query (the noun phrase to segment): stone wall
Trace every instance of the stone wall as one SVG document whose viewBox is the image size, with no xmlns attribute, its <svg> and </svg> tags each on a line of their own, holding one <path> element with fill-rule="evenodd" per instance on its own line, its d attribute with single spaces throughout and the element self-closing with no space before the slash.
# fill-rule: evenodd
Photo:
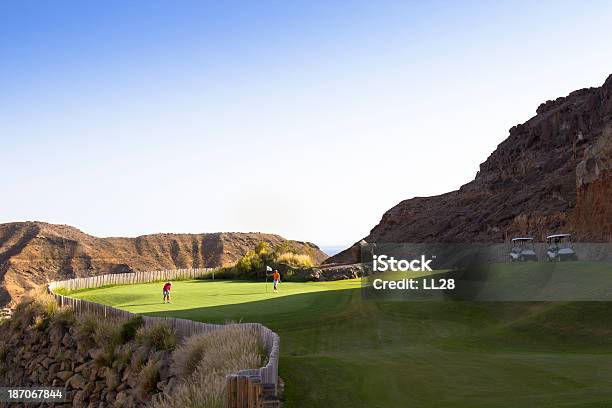
<svg viewBox="0 0 612 408">
<path fill-rule="evenodd" d="M 65 387 L 68 392 L 67 400 L 72 401 L 62 406 L 85 407 L 144 407 L 154 398 L 172 389 L 177 381 L 169 369 L 171 362 L 171 350 L 157 350 L 138 344 L 133 340 L 121 345 L 110 359 L 108 355 L 109 351 L 97 346 L 92 339 L 84 339 L 67 319 L 64 324 L 55 322 L 47 327 L 13 327 L 3 331 L 6 337 L 0 344 L 0 384 L 4 386 L 42 386 Z M 147 378 L 143 378 L 143 367 L 147 368 Z"/>
</svg>

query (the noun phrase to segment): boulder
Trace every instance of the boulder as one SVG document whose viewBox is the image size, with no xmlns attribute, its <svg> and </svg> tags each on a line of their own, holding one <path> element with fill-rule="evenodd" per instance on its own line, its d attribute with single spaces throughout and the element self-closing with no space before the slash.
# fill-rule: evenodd
<svg viewBox="0 0 612 408">
<path fill-rule="evenodd" d="M 56 372 L 55 376 L 65 383 L 65 382 L 73 376 L 73 372 L 69 371 L 61 371 L 57 373 Z"/>
<path fill-rule="evenodd" d="M 67 348 L 71 348 L 75 346 L 76 345 L 75 341 L 71 335 L 67 332 L 66 332 L 63 337 L 61 341 L 62 345 Z"/>
<path fill-rule="evenodd" d="M 75 389 L 83 389 L 88 383 L 86 379 L 80 374 L 76 373 L 78 374 L 74 374 L 72 377 L 71 376 L 67 382 L 67 386 L 69 386 Z"/>
<path fill-rule="evenodd" d="M 125 391 L 120 391 L 116 396 L 113 406 L 117 408 L 121 408 L 125 407 L 128 400 L 128 395 Z"/>
</svg>

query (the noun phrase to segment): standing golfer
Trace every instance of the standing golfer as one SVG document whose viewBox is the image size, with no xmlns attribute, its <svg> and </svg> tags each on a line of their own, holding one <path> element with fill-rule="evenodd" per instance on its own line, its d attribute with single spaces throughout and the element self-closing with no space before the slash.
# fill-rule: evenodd
<svg viewBox="0 0 612 408">
<path fill-rule="evenodd" d="M 273 273 L 273 284 L 274 292 L 276 293 L 278 290 L 278 283 L 280 283 L 280 273 L 275 269 Z"/>
<path fill-rule="evenodd" d="M 163 297 L 164 303 L 170 303 L 170 293 L 172 285 L 170 282 L 166 282 L 163 287 Z"/>
</svg>

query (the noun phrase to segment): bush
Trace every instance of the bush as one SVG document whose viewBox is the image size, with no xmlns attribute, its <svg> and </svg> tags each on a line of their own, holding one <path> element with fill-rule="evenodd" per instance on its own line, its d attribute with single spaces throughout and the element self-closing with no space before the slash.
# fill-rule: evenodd
<svg viewBox="0 0 612 408">
<path fill-rule="evenodd" d="M 59 312 L 59 307 L 54 297 L 41 290 L 35 290 L 27 294 L 16 308 L 11 319 L 11 327 L 17 330 L 32 326 L 39 329 L 43 329 L 47 327 L 49 323 L 49 319 Z"/>
<path fill-rule="evenodd" d="M 136 350 L 132 356 L 131 357 L 130 365 L 132 372 L 138 373 L 142 370 L 145 365 L 147 361 L 148 355 L 142 352 L 143 351 Z"/>
<path fill-rule="evenodd" d="M 115 358 L 114 349 L 109 348 L 105 348 L 97 350 L 94 355 L 93 360 L 97 367 L 111 367 L 113 362 Z"/>
<path fill-rule="evenodd" d="M 95 315 L 91 314 L 84 314 L 77 317 L 76 322 L 76 333 L 78 337 L 84 339 L 82 340 L 88 339 L 92 340 L 98 325 L 99 319 Z"/>
<path fill-rule="evenodd" d="M 159 380 L 159 374 L 158 370 L 156 366 L 157 361 L 150 359 L 140 372 L 138 376 L 137 390 L 140 398 L 144 400 L 149 398 L 157 389 L 157 383 Z"/>
<path fill-rule="evenodd" d="M 121 326 L 120 334 L 121 342 L 125 343 L 135 338 L 137 330 L 144 324 L 144 319 L 140 316 L 135 316 L 131 318 Z"/>
<path fill-rule="evenodd" d="M 287 252 L 280 254 L 277 258 L 277 262 L 287 264 L 291 266 L 298 267 L 307 267 L 305 268 L 313 267 L 314 263 L 310 255 L 304 254 L 298 254 L 291 252 Z"/>
<path fill-rule="evenodd" d="M 151 325 L 138 328 L 135 338 L 138 343 L 154 350 L 165 350 L 174 348 L 177 342 L 177 337 L 173 329 L 165 322 L 159 322 Z"/>
<path fill-rule="evenodd" d="M 235 267 L 239 273 L 247 273 L 263 269 L 264 264 L 261 256 L 254 251 L 247 251 L 247 253 L 236 263 Z"/>
<path fill-rule="evenodd" d="M 94 330 L 94 340 L 97 346 L 106 350 L 114 350 L 114 348 L 122 343 L 121 338 L 122 324 L 111 320 L 99 319 L 101 320 L 97 320 L 97 324 Z"/>
<path fill-rule="evenodd" d="M 68 328 L 72 327 L 75 323 L 77 319 L 73 308 L 68 307 L 64 307 L 66 308 L 59 309 L 57 313 L 51 318 L 51 325 L 59 327 Z"/>
<path fill-rule="evenodd" d="M 304 251 L 288 242 L 283 242 L 276 245 L 273 250 L 267 242 L 261 242 L 255 246 L 254 250 L 247 251 L 245 255 L 239 259 L 233 267 L 229 268 L 225 268 L 217 272 L 216 276 L 223 278 L 230 278 L 251 277 L 256 274 L 263 273 L 265 266 L 270 266 L 280 263 L 299 268 L 309 268 L 315 265 L 311 251 L 307 248 L 305 249 L 306 253 L 301 253 Z"/>
<path fill-rule="evenodd" d="M 127 365 L 131 360 L 133 356 L 133 352 L 131 344 L 123 344 L 116 349 L 113 358 L 114 361 L 121 365 Z"/>
<path fill-rule="evenodd" d="M 268 242 L 261 242 L 255 246 L 255 253 L 259 255 L 263 255 L 266 254 L 271 253 L 270 246 Z"/>
</svg>

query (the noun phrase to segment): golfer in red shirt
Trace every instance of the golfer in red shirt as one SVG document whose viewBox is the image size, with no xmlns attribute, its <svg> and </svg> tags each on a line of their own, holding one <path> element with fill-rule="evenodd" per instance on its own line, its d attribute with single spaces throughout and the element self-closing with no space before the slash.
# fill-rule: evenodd
<svg viewBox="0 0 612 408">
<path fill-rule="evenodd" d="M 170 293 L 172 285 L 170 282 L 166 282 L 163 287 L 163 297 L 164 303 L 170 303 Z"/>
</svg>

